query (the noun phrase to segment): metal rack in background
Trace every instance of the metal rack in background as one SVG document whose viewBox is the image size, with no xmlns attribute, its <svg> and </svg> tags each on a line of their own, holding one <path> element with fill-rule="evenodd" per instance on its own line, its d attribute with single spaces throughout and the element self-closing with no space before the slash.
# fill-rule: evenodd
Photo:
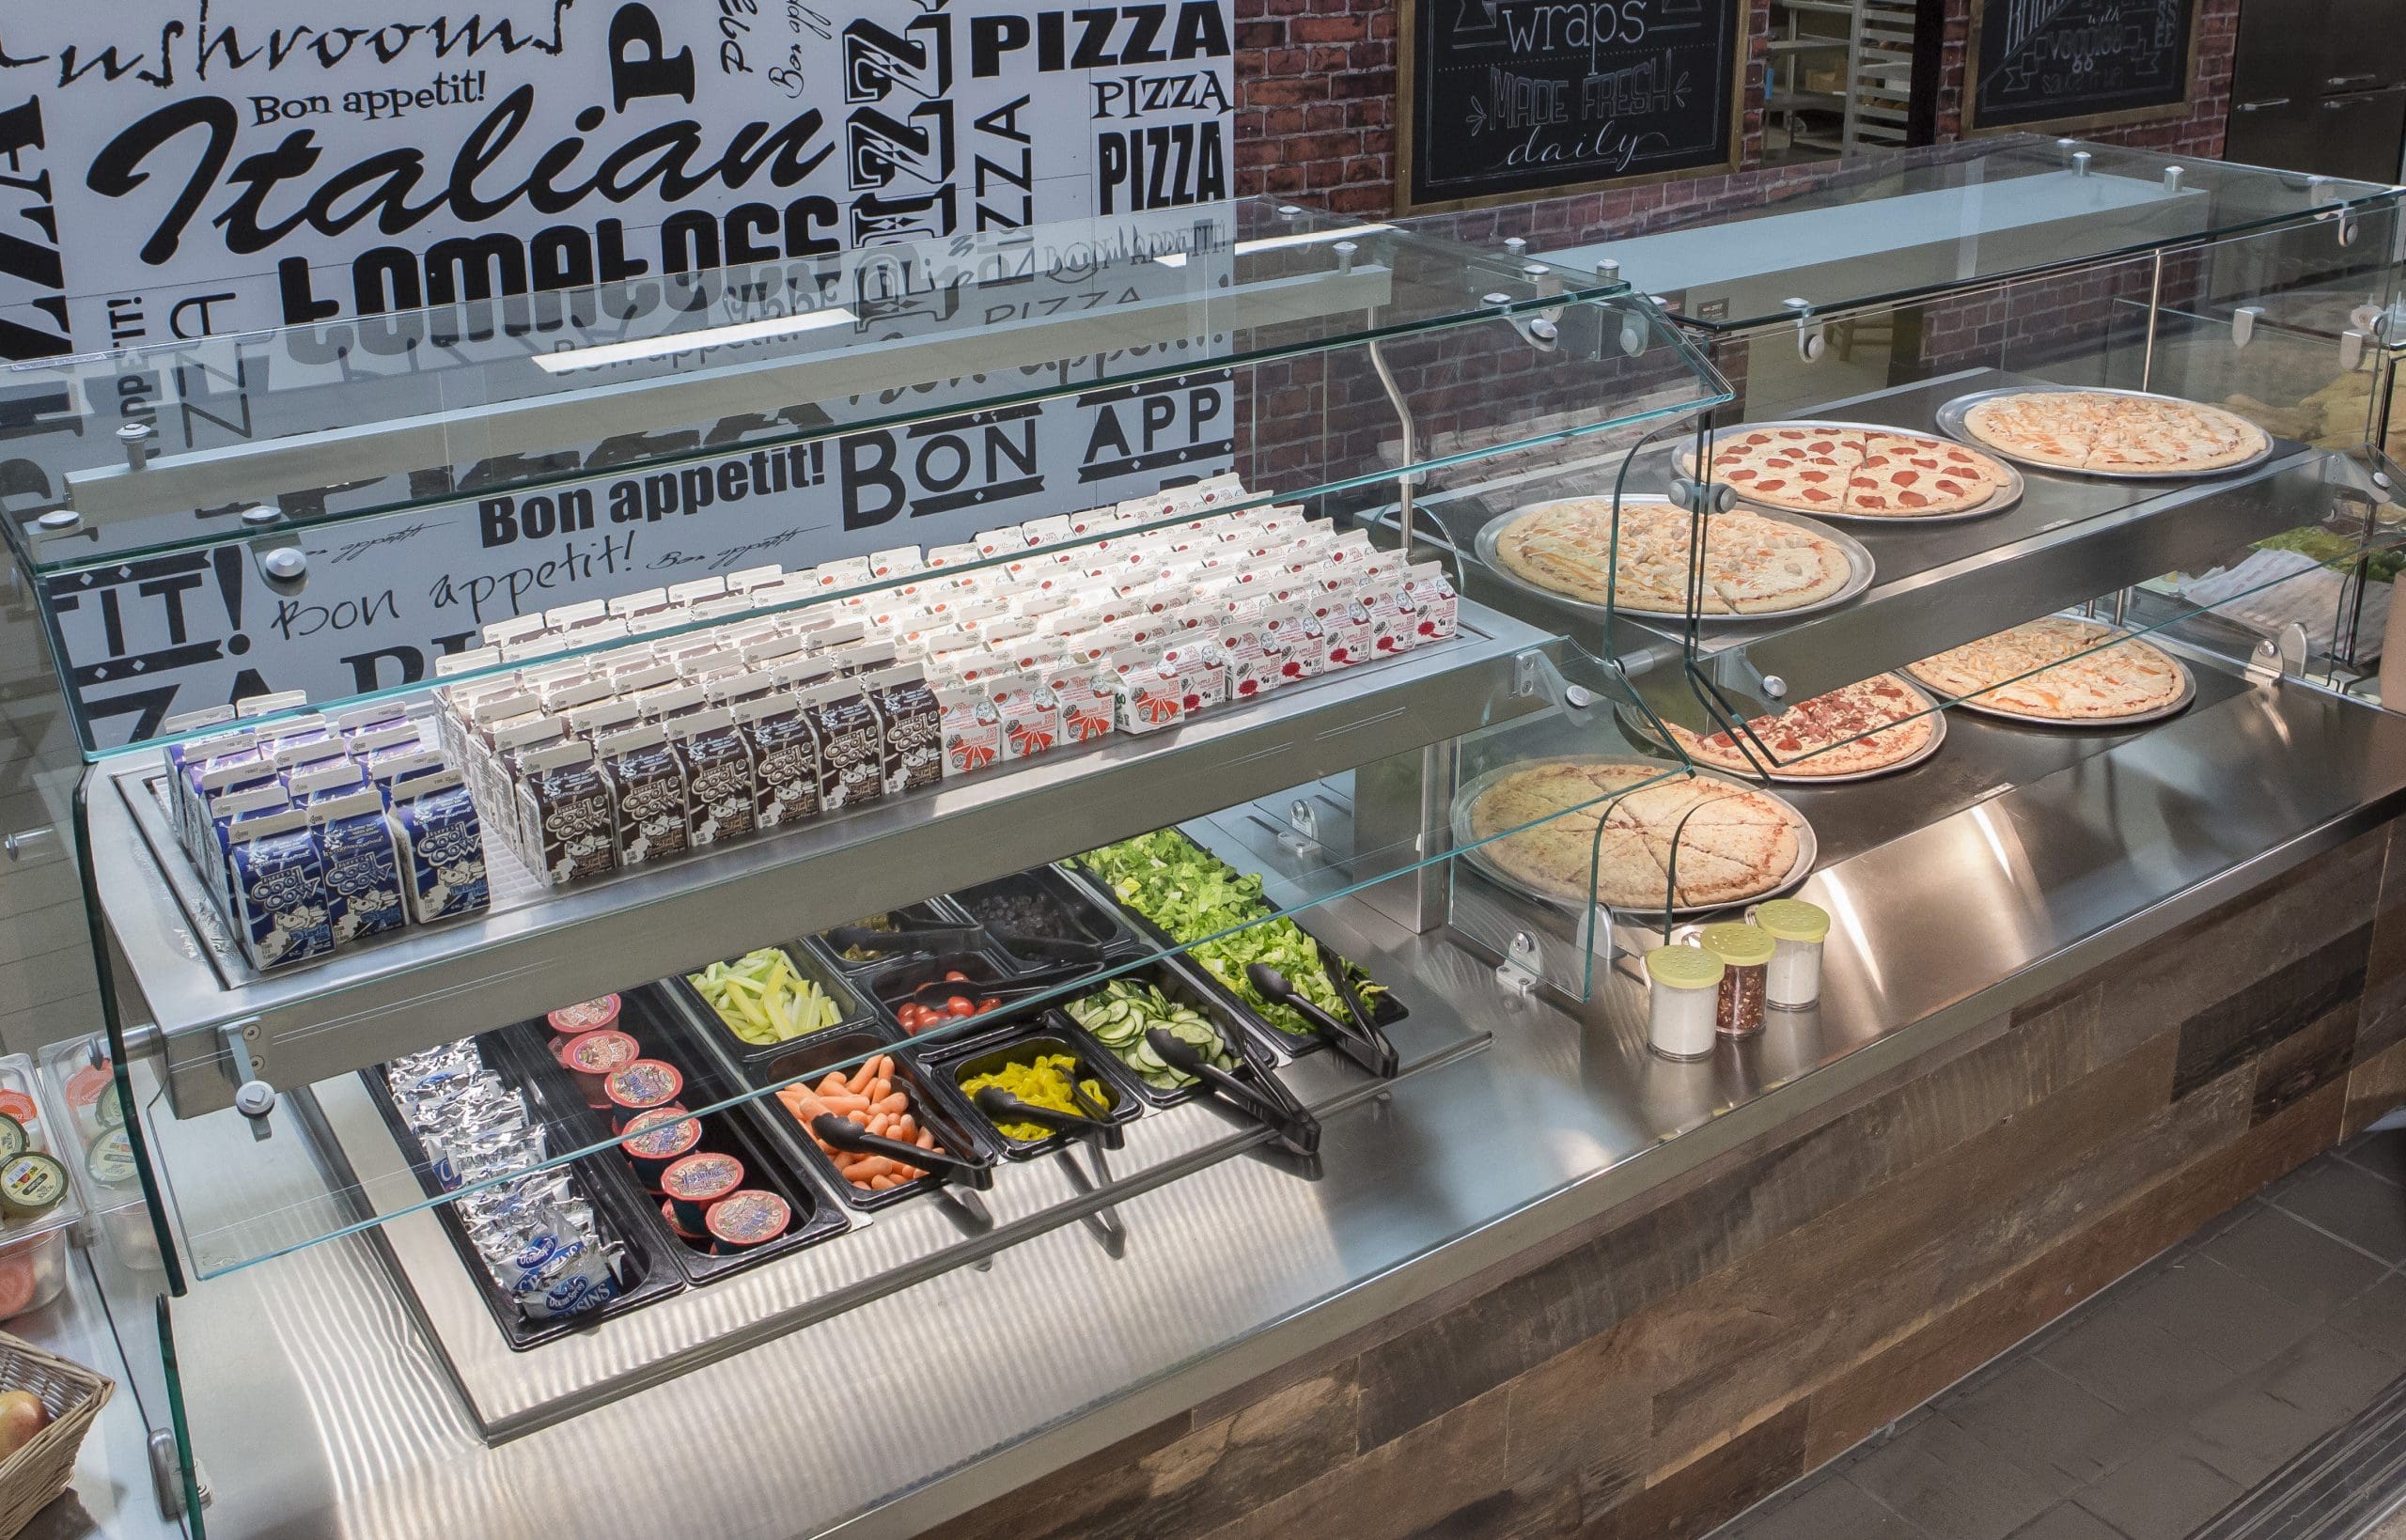
<svg viewBox="0 0 2406 1540">
<path fill-rule="evenodd" d="M 1789 160 L 1847 155 L 1907 144 L 1915 35 L 1915 8 L 1912 0 L 1773 0 L 1767 114 L 1786 137 Z M 1805 62 L 1834 53 L 1844 55 L 1838 89 L 1810 89 L 1804 84 Z"/>
</svg>

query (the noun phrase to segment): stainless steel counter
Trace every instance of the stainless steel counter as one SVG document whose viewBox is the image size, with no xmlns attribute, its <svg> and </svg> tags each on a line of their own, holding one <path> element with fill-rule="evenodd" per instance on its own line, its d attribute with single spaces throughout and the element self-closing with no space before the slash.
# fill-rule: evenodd
<svg viewBox="0 0 2406 1540">
<path fill-rule="evenodd" d="M 2087 754 L 2018 763 L 1960 723 L 1937 779 L 1921 772 L 1815 793 L 1814 817 L 1837 835 L 1807 891 L 1836 917 L 1823 1004 L 1701 1065 L 1672 1065 L 1645 1052 L 1634 988 L 1606 975 L 1593 1003 L 1575 1011 L 1500 991 L 1486 963 L 1440 936 L 1415 937 L 1354 901 L 1330 906 L 1315 922 L 1334 942 L 1403 988 L 1416 1015 L 1492 1033 L 1493 1044 L 1329 1116 L 1319 1174 L 1276 1159 L 1242 1154 L 1116 1205 L 1122 1242 L 1107 1249 L 1086 1225 L 1065 1225 L 569 1420 L 487 1448 L 366 1241 L 333 1241 L 202 1283 L 175 1310 L 199 1453 L 218 1495 L 210 1524 L 218 1534 L 403 1537 L 575 1531 L 588 1536 L 914 1534 L 1608 1210 L 1968 1032 L 1998 1012 L 2397 814 L 2406 802 L 2406 722 L 2308 689 L 2232 682 L 2178 720 Z M 227 1171 L 256 1184 L 276 1179 L 252 1150 L 227 1151 Z M 549 1373 L 540 1349 L 520 1357 L 530 1383 Z"/>
</svg>

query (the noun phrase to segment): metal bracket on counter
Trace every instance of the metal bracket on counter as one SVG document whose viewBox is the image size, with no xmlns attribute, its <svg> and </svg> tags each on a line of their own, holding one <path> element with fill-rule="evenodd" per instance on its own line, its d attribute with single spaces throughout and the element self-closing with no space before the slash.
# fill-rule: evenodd
<svg viewBox="0 0 2406 1540">
<path fill-rule="evenodd" d="M 1825 355 L 1827 347 L 1827 325 L 1811 315 L 1811 302 L 1802 297 L 1790 297 L 1782 302 L 1785 306 L 1797 312 L 1797 351 L 1801 361 L 1809 364 L 1818 362 Z"/>
<path fill-rule="evenodd" d="M 1554 657 L 1543 648 L 1533 648 L 1515 655 L 1512 690 L 1514 697 L 1541 696 L 1576 723 L 1584 723 L 1599 699 L 1592 691 L 1567 678 Z"/>
<path fill-rule="evenodd" d="M 2263 306 L 2249 305 L 2236 308 L 2232 316 L 2230 331 L 2232 344 L 2235 350 L 2244 350 L 2252 341 L 2257 322 L 2265 313 Z"/>
<path fill-rule="evenodd" d="M 1321 838 L 1317 812 L 1307 799 L 1299 797 L 1291 800 L 1287 811 L 1285 827 L 1278 832 L 1276 839 L 1281 848 L 1299 861 L 1318 864 L 1325 861 L 1325 850 Z"/>
<path fill-rule="evenodd" d="M 2245 665 L 2247 676 L 2258 684 L 2277 685 L 2286 679 L 2303 677 L 2308 652 L 2308 643 L 2303 624 L 2292 621 L 2275 635 L 2259 639 Z"/>
<path fill-rule="evenodd" d="M 147 1439 L 147 1451 L 156 1503 L 161 1517 L 171 1523 L 184 1518 L 185 1501 L 175 1436 L 171 1430 L 163 1428 L 150 1430 Z M 208 1508 L 214 1494 L 196 1460 L 194 1467 L 194 1481 L 201 1507 Z"/>
<path fill-rule="evenodd" d="M 1508 994 L 1524 998 L 1534 994 L 1540 981 L 1538 970 L 1539 949 L 1536 940 L 1526 931 L 1514 933 L 1504 959 L 1495 969 L 1494 976 L 1499 986 Z"/>
</svg>

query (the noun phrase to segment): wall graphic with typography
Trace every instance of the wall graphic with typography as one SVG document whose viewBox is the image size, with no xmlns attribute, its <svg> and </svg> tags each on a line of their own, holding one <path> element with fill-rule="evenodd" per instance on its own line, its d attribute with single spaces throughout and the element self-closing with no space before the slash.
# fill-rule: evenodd
<svg viewBox="0 0 2406 1540">
<path fill-rule="evenodd" d="M 2179 109 L 2189 97 L 2195 0 L 1976 0 L 1971 44 L 1973 85 L 1964 103 L 1966 126 L 1975 129 L 2041 123 L 2069 127 Z"/>
<path fill-rule="evenodd" d="M 1404 197 L 1413 208 L 1567 188 L 1683 169 L 1733 166 L 1747 7 L 1739 0 L 1404 0 L 1406 128 Z"/>
<path fill-rule="evenodd" d="M 75 378 L 23 365 L 0 384 L 0 498 L 13 516 L 62 493 L 61 466 L 85 466 L 122 423 L 151 423 L 159 456 L 224 450 L 308 428 L 316 378 L 394 411 L 477 397 L 477 369 L 523 368 L 527 354 L 689 326 L 704 297 L 712 323 L 831 302 L 820 263 L 837 252 L 900 245 L 961 255 L 949 268 L 918 260 L 919 291 L 858 307 L 862 332 L 965 304 L 962 287 L 1007 252 L 1035 303 L 1128 303 L 1124 291 L 1083 299 L 1111 251 L 1209 245 L 1190 210 L 1229 194 L 1230 0 L 1178 0 L 1055 8 L 990 0 L 389 0 L 367 9 L 312 0 L 129 0 L 119 6 L 29 6 L 0 33 L 0 356 L 25 362 L 119 349 L 163 349 L 135 366 Z M 1227 381 L 1196 338 L 1192 382 L 1096 392 L 1052 408 L 845 436 L 780 454 L 738 450 L 762 425 L 690 424 L 656 442 L 525 446 L 592 478 L 547 490 L 556 508 L 590 493 L 591 526 L 494 512 L 487 497 L 341 526 L 314 538 L 309 591 L 279 600 L 229 551 L 100 567 L 54 581 L 75 687 L 116 741 L 149 720 L 264 685 L 331 694 L 411 678 L 482 619 L 759 560 L 789 566 L 1086 506 L 1226 464 L 1232 416 Z M 289 325 L 312 328 L 273 348 L 275 373 L 217 369 L 206 339 Z M 435 347 L 389 313 L 487 300 L 486 319 Z M 294 490 L 293 511 L 335 513 L 399 504 L 391 484 Z M 611 474 L 633 458 L 725 447 L 726 463 L 688 465 L 665 487 Z M 596 316 L 527 296 L 597 284 L 657 313 Z M 409 478 L 417 502 L 507 481 L 474 464 Z M 890 399 L 819 402 L 820 427 L 893 416 Z M 679 276 L 740 264 L 769 279 L 699 287 Z M 1101 359 L 1052 362 L 1069 382 L 1108 374 Z M 1076 237 L 1025 241 L 1023 226 L 1081 221 Z M 985 393 L 969 381 L 922 391 L 923 405 Z M 319 583 L 356 562 L 358 593 Z M 191 509 L 177 534 L 227 510 Z"/>
</svg>

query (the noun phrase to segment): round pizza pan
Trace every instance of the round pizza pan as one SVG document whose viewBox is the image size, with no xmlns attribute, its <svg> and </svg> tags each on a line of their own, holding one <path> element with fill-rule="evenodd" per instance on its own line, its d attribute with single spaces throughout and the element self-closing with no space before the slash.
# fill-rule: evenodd
<svg viewBox="0 0 2406 1540">
<path fill-rule="evenodd" d="M 1998 458 L 2049 473 L 2113 480 L 2164 481 L 2202 479 L 2228 475 L 2260 463 L 2271 457 L 2274 444 L 2270 431 L 2253 424 L 2265 438 L 2264 444 L 2251 456 L 2227 465 L 2192 470 L 2162 470 L 2143 472 L 2096 471 L 2052 465 L 2023 458 L 1977 437 L 1966 427 L 1966 414 L 1974 407 L 1989 399 L 2016 395 L 2078 392 L 2125 397 L 2187 406 L 2211 406 L 2158 393 L 2102 387 L 2037 384 L 1993 388 L 1956 397 L 1939 406 L 1934 418 L 1939 428 L 1952 439 Z M 2214 407 L 2234 416 L 2241 415 L 2226 407 Z"/>
<path fill-rule="evenodd" d="M 1557 755 L 1539 757 L 1497 767 L 1472 779 L 1458 791 L 1450 808 L 1449 822 L 1457 849 L 1481 874 L 1515 894 L 1575 915 L 1587 907 L 1580 901 L 1547 893 L 1512 875 L 1492 857 L 1492 843 L 1474 846 L 1469 816 L 1476 800 L 1493 785 L 1512 774 L 1551 765 L 1612 762 L 1609 755 Z M 1671 918 L 1691 918 L 1764 900 L 1794 890 L 1809 877 L 1818 859 L 1818 842 L 1811 824 L 1792 804 L 1763 788 L 1711 770 L 1695 770 L 1696 775 L 1773 799 L 1798 819 L 1798 852 L 1789 871 L 1761 893 L 1719 904 L 1676 906 L 1668 911 Z M 1614 911 L 1634 915 L 1663 913 L 1653 910 L 1627 909 Z M 1665 778 L 1678 771 L 1666 765 Z"/>
<path fill-rule="evenodd" d="M 1945 710 L 1915 681 L 1899 670 L 1891 672 L 1922 695 L 1929 708 L 1925 714 L 1934 729 L 1925 745 L 1893 763 L 1874 769 L 1833 775 L 1807 775 L 1771 770 L 1766 778 L 1772 783 L 1806 787 L 1842 785 L 1885 777 L 1914 768 L 1934 755 L 1945 741 L 1947 726 Z M 1624 728 L 1648 745 L 1670 754 L 1679 752 L 1664 742 L 1643 712 L 1625 700 L 1617 705 Z M 1698 771 L 1756 785 L 1763 778 L 1726 767 L 1696 764 Z"/>
<path fill-rule="evenodd" d="M 1748 514 L 1801 528 L 1834 543 L 1844 554 L 1849 565 L 1849 578 L 1836 594 L 1795 608 L 1745 614 L 1708 614 L 1697 617 L 1700 627 L 1746 626 L 1800 617 L 1848 603 L 1869 586 L 1876 573 L 1874 558 L 1859 540 L 1813 518 L 1776 509 L 1748 507 Z M 1504 531 L 1517 519 L 1559 503 L 1586 500 L 1562 496 L 1523 505 L 1492 519 L 1476 533 L 1474 550 L 1479 561 L 1497 580 L 1598 622 L 1613 614 L 1609 606 L 1582 599 L 1526 579 L 1499 560 L 1498 546 Z M 1645 608 L 1624 603 L 1619 608 L 1623 616 L 1678 623 L 1685 618 L 1685 611 Z M 1623 506 L 1644 504 L 1670 506 L 1669 498 L 1653 494 L 1625 494 Z"/>
<path fill-rule="evenodd" d="M 1986 443 L 1973 443 L 1965 444 L 1996 460 L 2008 478 L 2006 485 L 1980 504 L 1967 509 L 1933 515 L 1915 514 L 1876 515 L 1818 510 L 1806 517 L 1870 526 L 1905 527 L 1947 523 L 1992 516 L 2016 506 L 2025 494 L 2026 481 L 2017 467 Z M 1935 435 L 1892 425 L 1825 420 L 1782 420 L 1759 423 L 1746 423 L 1717 430 L 1715 436 L 1789 428 L 1815 430 L 1838 429 L 1934 439 Z M 1679 449 L 1676 459 L 1683 471 L 1693 476 L 1698 474 L 1696 454 L 1692 446 Z M 1742 490 L 1738 495 L 1740 503 L 1753 511 L 1792 512 L 1777 504 L 1747 498 Z"/>
<path fill-rule="evenodd" d="M 2092 731 L 2111 731 L 2164 721 L 2183 711 L 2195 697 L 2196 688 L 2195 675 L 2185 662 L 2167 649 L 2156 646 L 2179 673 L 2182 687 L 2169 702 L 2143 712 L 2119 717 L 2068 719 L 2042 717 L 1980 704 L 1969 698 L 1953 701 L 1945 709 L 1960 709 L 1998 721 L 2035 727 Z M 1932 688 L 1911 674 L 1909 664 L 1894 670 L 1928 693 Z M 2121 640 L 2149 640 L 2125 630 Z"/>
</svg>

